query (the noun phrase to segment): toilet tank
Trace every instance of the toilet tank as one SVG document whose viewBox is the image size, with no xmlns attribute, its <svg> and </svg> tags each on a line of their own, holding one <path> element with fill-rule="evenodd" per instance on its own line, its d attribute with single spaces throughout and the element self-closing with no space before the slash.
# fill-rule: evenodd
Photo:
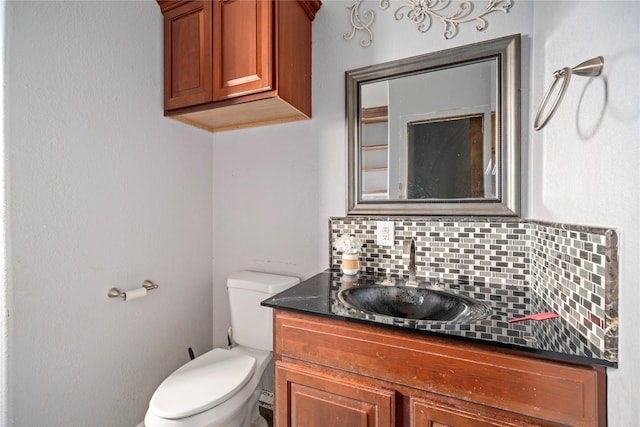
<svg viewBox="0 0 640 427">
<path fill-rule="evenodd" d="M 260 350 L 272 351 L 273 343 L 273 332 L 272 309 L 260 305 L 261 301 L 279 293 L 301 281 L 295 277 L 252 271 L 241 271 L 230 275 L 227 281 L 231 318 L 233 341 L 239 345 Z"/>
</svg>

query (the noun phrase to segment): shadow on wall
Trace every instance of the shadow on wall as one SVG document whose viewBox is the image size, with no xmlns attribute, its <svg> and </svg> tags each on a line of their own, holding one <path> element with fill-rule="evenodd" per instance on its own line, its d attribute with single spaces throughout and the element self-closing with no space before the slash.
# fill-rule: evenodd
<svg viewBox="0 0 640 427">
<path fill-rule="evenodd" d="M 590 140 L 597 132 L 604 118 L 606 109 L 608 102 L 608 81 L 606 77 L 589 79 L 583 89 L 579 99 L 576 117 L 576 125 L 577 133 L 582 141 Z"/>
<path fill-rule="evenodd" d="M 640 52 L 636 50 L 628 50 L 616 55 L 606 56 L 602 77 L 589 79 L 584 86 L 579 99 L 576 115 L 576 127 L 577 133 L 581 140 L 586 141 L 593 137 L 598 131 L 607 113 L 611 115 L 617 120 L 628 123 L 634 123 L 640 116 L 640 104 L 637 99 L 637 95 L 640 91 L 640 81 L 635 81 L 635 89 L 621 82 L 627 81 L 621 74 L 626 73 L 630 70 L 640 70 Z M 610 102 L 615 99 L 615 103 Z"/>
</svg>

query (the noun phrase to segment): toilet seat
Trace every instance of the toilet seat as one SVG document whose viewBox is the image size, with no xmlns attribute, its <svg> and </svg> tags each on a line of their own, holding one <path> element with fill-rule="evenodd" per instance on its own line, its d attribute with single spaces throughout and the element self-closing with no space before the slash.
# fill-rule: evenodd
<svg viewBox="0 0 640 427">
<path fill-rule="evenodd" d="M 245 385 L 253 376 L 256 366 L 256 359 L 249 355 L 230 350 L 217 348 L 206 353 L 179 368 L 163 381 L 151 398 L 149 410 L 157 416 L 166 419 L 179 419 L 191 416 L 208 410 L 227 400 Z"/>
</svg>

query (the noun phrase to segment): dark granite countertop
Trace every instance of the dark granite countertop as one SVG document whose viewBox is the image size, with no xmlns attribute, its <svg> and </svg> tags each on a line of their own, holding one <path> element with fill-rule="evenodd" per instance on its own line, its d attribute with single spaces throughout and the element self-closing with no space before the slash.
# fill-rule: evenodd
<svg viewBox="0 0 640 427">
<path fill-rule="evenodd" d="M 368 313 L 345 306 L 336 296 L 342 286 L 358 286 L 375 284 L 377 278 L 359 276 L 356 282 L 344 283 L 341 273 L 327 271 L 318 274 L 283 292 L 262 302 L 262 305 L 278 309 L 298 312 L 341 320 L 375 325 L 428 335 L 448 336 L 452 339 L 466 340 L 498 347 L 518 350 L 551 359 L 616 367 L 617 363 L 606 360 L 602 351 L 592 346 L 560 317 L 541 321 L 523 321 L 509 324 L 508 319 L 549 311 L 549 307 L 529 289 L 510 285 L 497 285 L 470 283 L 451 283 L 445 282 L 439 285 L 444 290 L 488 303 L 491 307 L 492 315 L 485 319 L 467 323 L 452 323 L 398 318 Z"/>
</svg>

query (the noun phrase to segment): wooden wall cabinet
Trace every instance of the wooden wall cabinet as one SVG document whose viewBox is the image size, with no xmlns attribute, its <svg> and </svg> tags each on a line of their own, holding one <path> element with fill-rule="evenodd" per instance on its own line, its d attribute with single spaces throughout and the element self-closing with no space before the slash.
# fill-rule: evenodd
<svg viewBox="0 0 640 427">
<path fill-rule="evenodd" d="M 164 92 L 165 116 L 211 131 L 221 131 L 311 118 L 311 34 L 312 22 L 321 5 L 320 0 L 192 0 L 186 1 L 158 0 L 164 19 L 164 67 L 165 73 Z"/>
<path fill-rule="evenodd" d="M 606 426 L 606 376 L 604 368 L 543 360 L 485 346 L 441 338 L 394 331 L 384 328 L 277 310 L 274 317 L 275 393 L 275 425 L 279 427 L 372 426 L 432 427 L 545 426 Z"/>
</svg>

